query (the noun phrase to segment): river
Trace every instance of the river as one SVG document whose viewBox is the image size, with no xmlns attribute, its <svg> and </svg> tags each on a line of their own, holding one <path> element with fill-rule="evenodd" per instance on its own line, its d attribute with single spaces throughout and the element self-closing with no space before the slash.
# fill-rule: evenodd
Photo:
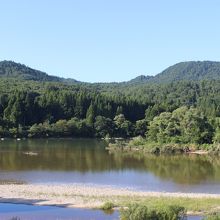
<svg viewBox="0 0 220 220">
<path fill-rule="evenodd" d="M 135 154 L 109 153 L 105 148 L 107 145 L 106 141 L 90 139 L 40 139 L 36 140 L 30 139 L 20 141 L 8 139 L 0 142 L 0 180 L 2 183 L 7 182 L 30 183 L 77 183 L 101 185 L 109 185 L 117 187 L 122 187 L 140 190 L 153 191 L 180 192 L 220 193 L 220 158 L 203 155 L 190 155 L 162 156 Z"/>
</svg>

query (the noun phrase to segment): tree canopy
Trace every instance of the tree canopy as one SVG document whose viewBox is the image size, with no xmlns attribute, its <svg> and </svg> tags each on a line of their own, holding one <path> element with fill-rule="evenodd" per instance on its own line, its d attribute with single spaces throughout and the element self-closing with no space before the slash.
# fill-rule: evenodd
<svg viewBox="0 0 220 220">
<path fill-rule="evenodd" d="M 61 81 L 28 79 L 16 77 L 27 67 L 24 66 L 16 67 L 15 63 L 9 64 L 13 67 L 2 67 L 4 63 L 0 63 L 0 104 L 0 137 L 9 136 L 16 137 L 20 136 L 39 137 L 61 136 L 82 137 L 101 137 L 110 136 L 121 137 L 146 136 L 149 140 L 164 143 L 172 142 L 179 143 L 205 143 L 220 142 L 220 80 L 218 80 L 218 63 L 212 64 L 205 62 L 205 66 L 201 67 L 202 63 L 198 63 L 198 71 L 205 76 L 216 71 L 216 81 L 206 77 L 198 81 L 194 80 L 190 81 L 184 80 L 174 81 L 162 83 L 143 83 L 146 78 L 141 77 L 142 83 L 135 82 L 136 83 L 100 83 L 96 84 L 84 83 L 68 83 Z M 190 62 L 190 67 L 185 67 L 184 74 L 194 74 L 196 70 L 192 70 L 192 65 Z M 15 77 L 3 77 L 10 74 Z M 173 66 L 171 71 L 177 72 Z M 6 68 L 5 72 L 1 71 Z"/>
</svg>

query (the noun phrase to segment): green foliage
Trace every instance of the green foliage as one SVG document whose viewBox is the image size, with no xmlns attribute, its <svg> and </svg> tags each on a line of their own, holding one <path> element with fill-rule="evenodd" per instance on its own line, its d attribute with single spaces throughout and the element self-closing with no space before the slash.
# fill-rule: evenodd
<svg viewBox="0 0 220 220">
<path fill-rule="evenodd" d="M 209 215 L 202 219 L 205 220 L 220 220 L 220 214 L 218 213 L 213 213 Z"/>
<path fill-rule="evenodd" d="M 152 82 L 163 83 L 181 81 L 190 81 L 209 80 L 214 80 L 219 79 L 220 75 L 220 63 L 218 62 L 207 61 L 199 62 L 201 61 L 196 62 L 192 61 L 190 62 L 184 62 L 178 63 L 168 68 L 161 73 L 157 75 L 151 80 Z"/>
<path fill-rule="evenodd" d="M 210 143 L 212 139 L 213 131 L 212 127 L 209 123 L 206 117 L 199 111 L 195 108 L 181 107 L 172 112 L 173 113 L 167 112 L 162 113 L 151 121 L 149 126 L 147 135 L 149 140 L 160 143 L 196 143 L 200 144 L 205 143 Z"/>
<path fill-rule="evenodd" d="M 109 118 L 103 117 L 105 116 L 97 116 L 95 120 L 94 126 L 96 135 L 97 137 L 101 137 L 112 136 L 113 134 L 114 129 L 114 125 L 113 121 Z"/>
<path fill-rule="evenodd" d="M 88 122 L 88 123 L 92 125 L 94 123 L 95 115 L 95 108 L 93 104 L 94 103 L 91 103 L 88 109 L 86 114 L 86 118 Z"/>
<path fill-rule="evenodd" d="M 215 62 L 187 62 L 174 65 L 155 77 L 147 77 L 141 76 L 131 82 L 119 83 L 99 83 L 95 84 L 85 83 L 81 83 L 69 80 L 68 84 L 64 79 L 47 75 L 47 74 L 13 62 L 4 61 L 0 63 L 0 135 L 14 137 L 22 136 L 39 137 L 57 136 L 84 137 L 102 137 L 109 136 L 124 137 L 145 136 L 151 141 L 161 143 L 196 143 L 200 144 L 213 142 L 220 143 L 219 131 L 220 129 L 220 79 L 219 74 L 220 64 Z"/>
<path fill-rule="evenodd" d="M 120 212 L 120 219 L 123 220 L 180 220 L 185 218 L 186 212 L 184 208 L 183 207 L 175 206 L 169 206 L 155 209 L 155 208 L 148 207 L 144 205 L 140 204 L 132 204 L 126 209 L 121 209 Z"/>
<path fill-rule="evenodd" d="M 214 143 L 218 143 L 219 145 L 220 141 L 220 127 L 218 126 L 215 131 L 214 134 L 213 141 Z"/>
<path fill-rule="evenodd" d="M 147 144 L 146 143 L 146 141 L 142 136 L 138 136 L 134 138 L 129 142 L 129 146 L 133 147 L 134 146 L 139 146 Z"/>
<path fill-rule="evenodd" d="M 105 202 L 101 207 L 101 209 L 107 211 L 105 210 L 110 210 L 114 208 L 114 204 L 111 202 Z"/>
<path fill-rule="evenodd" d="M 73 82 L 77 82 L 77 81 L 72 79 L 68 79 L 68 81 L 62 78 L 54 76 L 50 76 L 43 72 L 36 70 L 30 68 L 24 65 L 20 64 L 10 61 L 4 61 L 0 62 L 0 77 L 14 78 L 15 77 L 19 79 L 27 80 L 46 81 L 62 82 L 66 82 L 70 81 Z"/>
<path fill-rule="evenodd" d="M 147 121 L 144 119 L 136 121 L 135 126 L 135 132 L 134 130 L 135 136 L 141 135 L 139 136 L 144 136 L 147 131 Z"/>
<path fill-rule="evenodd" d="M 128 137 L 132 135 L 132 125 L 130 121 L 126 120 L 124 115 L 122 114 L 118 114 L 120 115 L 116 115 L 114 119 L 114 122 L 116 126 L 116 135 L 120 137 Z"/>
</svg>

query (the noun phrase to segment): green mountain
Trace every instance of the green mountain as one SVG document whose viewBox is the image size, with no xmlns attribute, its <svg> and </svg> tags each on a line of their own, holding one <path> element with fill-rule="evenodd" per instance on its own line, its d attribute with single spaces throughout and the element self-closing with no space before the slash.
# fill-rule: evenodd
<svg viewBox="0 0 220 220">
<path fill-rule="evenodd" d="M 149 76 L 141 75 L 139 76 L 138 76 L 135 78 L 127 82 L 128 83 L 135 84 L 144 83 L 148 82 L 154 78 L 154 76 Z"/>
<path fill-rule="evenodd" d="M 73 79 L 67 79 L 59 77 L 49 75 L 44 72 L 30 68 L 24 65 L 11 61 L 1 61 L 0 64 L 0 77 L 5 78 L 11 78 L 23 80 L 43 81 L 54 82 L 61 82 L 70 83 L 79 82 Z"/>
<path fill-rule="evenodd" d="M 200 61 L 194 62 L 196 61 L 192 61 L 188 62 L 182 62 L 174 65 L 168 68 L 161 73 L 157 75 L 154 77 L 153 81 L 158 82 L 165 82 L 170 83 L 168 82 L 183 81 L 192 81 L 211 80 L 215 80 L 220 79 L 220 62 L 206 61 Z"/>
<path fill-rule="evenodd" d="M 201 144 L 206 143 L 220 143 L 220 76 L 220 64 L 217 62 L 188 62 L 180 63 L 170 67 L 154 77 L 144 76 L 142 75 L 128 82 L 114 83 L 70 83 L 78 81 L 48 75 L 48 74 L 11 61 L 0 62 L 0 137 L 104 137 L 108 136 L 113 137 L 129 137 L 147 134 L 151 141 L 157 141 L 161 143 L 196 143 Z"/>
<path fill-rule="evenodd" d="M 170 67 L 169 67 L 162 72 L 158 74 L 153 77 L 145 76 L 142 75 L 128 82 L 143 83 L 143 82 L 150 83 L 167 83 L 181 81 L 191 81 L 212 80 L 219 80 L 220 78 L 220 62 L 206 61 L 191 61 L 189 62 L 184 62 L 178 63 Z"/>
<path fill-rule="evenodd" d="M 191 61 L 189 62 L 184 62 L 178 63 L 166 69 L 162 72 L 154 76 L 147 76 L 141 75 L 129 81 L 115 84 L 119 86 L 126 84 L 130 84 L 135 85 L 149 83 L 166 83 L 182 81 L 190 81 L 213 80 L 220 80 L 220 62 L 206 61 Z M 0 61 L 0 77 L 5 78 L 9 78 L 25 80 L 30 80 L 42 82 L 46 81 L 49 82 L 59 82 L 71 84 L 74 83 L 79 83 L 79 81 L 72 79 L 66 79 L 61 77 L 53 76 L 41 71 L 33 69 L 24 65 L 10 61 Z M 99 83 L 105 85 L 112 85 L 112 83 Z"/>
</svg>

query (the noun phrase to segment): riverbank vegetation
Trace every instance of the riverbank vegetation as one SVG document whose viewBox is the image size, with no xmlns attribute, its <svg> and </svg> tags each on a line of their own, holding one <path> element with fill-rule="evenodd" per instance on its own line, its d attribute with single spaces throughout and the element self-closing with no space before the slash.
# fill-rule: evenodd
<svg viewBox="0 0 220 220">
<path fill-rule="evenodd" d="M 123 220 L 186 220 L 187 218 L 187 210 L 183 207 L 177 205 L 173 205 L 169 206 L 170 205 L 165 205 L 158 207 L 153 207 L 144 205 L 144 204 L 133 203 L 128 206 L 128 207 L 120 209 L 120 219 Z M 203 216 L 203 220 L 219 220 L 220 218 L 220 213 L 216 212 L 212 212 L 214 213 L 207 214 L 204 218 Z"/>
<path fill-rule="evenodd" d="M 211 216 L 214 215 L 211 213 L 215 213 L 218 215 L 219 211 L 219 207 L 218 203 L 220 199 L 216 198 L 198 198 L 176 197 L 162 196 L 154 197 L 150 196 L 147 198 L 141 197 L 137 197 L 129 198 L 131 197 L 122 198 L 118 198 L 116 201 L 115 206 L 122 207 L 129 207 L 133 205 L 134 204 L 147 207 L 152 210 L 158 209 L 159 210 L 164 207 L 184 207 L 185 212 L 189 215 Z"/>
<path fill-rule="evenodd" d="M 212 214 L 211 214 L 204 218 L 204 220 L 220 220 L 220 214 L 218 213 L 214 213 Z"/>
<path fill-rule="evenodd" d="M 184 207 L 174 206 L 167 206 L 161 207 L 156 209 L 150 208 L 141 204 L 131 204 L 125 209 L 121 209 L 120 212 L 120 219 L 123 220 L 182 220 L 186 219 L 186 211 Z"/>
<path fill-rule="evenodd" d="M 147 130 L 145 133 L 145 137 L 140 136 L 133 139 L 127 143 L 118 143 L 115 145 L 110 145 L 110 148 L 118 147 L 124 150 L 142 150 L 149 153 L 185 153 L 194 152 L 200 150 L 208 151 L 216 153 L 219 153 L 220 148 L 219 141 L 219 118 L 210 119 L 201 111 L 194 107 L 182 106 L 171 112 L 163 112 L 156 116 L 150 121 L 148 123 Z"/>
<path fill-rule="evenodd" d="M 83 83 L 76 81 L 66 80 L 59 78 L 50 78 L 48 74 L 33 70 L 22 65 L 7 61 L 1 62 L 0 69 L 0 137 L 96 137 L 100 138 L 111 137 L 116 137 L 129 138 L 139 136 L 143 137 L 145 142 L 156 143 L 161 145 L 169 143 L 176 144 L 194 144 L 198 145 L 215 144 L 220 143 L 220 108 L 219 104 L 220 96 L 220 82 L 215 66 L 219 64 L 209 62 L 205 62 L 178 64 L 178 68 L 172 68 L 159 75 L 155 79 L 161 76 L 163 80 L 155 81 L 143 81 L 142 78 L 122 83 Z M 193 80 L 175 80 L 174 74 L 179 74 L 179 76 L 194 76 Z M 164 82 L 165 78 L 170 80 Z M 207 77 L 210 73 L 212 77 Z M 216 81 L 212 78 L 216 76 Z"/>
<path fill-rule="evenodd" d="M 107 137 L 121 137 L 126 138 L 140 135 L 147 138 L 150 142 L 165 143 L 192 143 L 203 144 L 218 143 L 220 140 L 220 125 L 219 112 L 217 103 L 210 98 L 206 105 L 200 104 L 205 97 L 200 97 L 191 105 L 184 103 L 178 99 L 167 100 L 167 98 L 159 104 L 157 100 L 149 102 L 147 97 L 144 103 L 141 96 L 139 100 L 126 94 L 120 96 L 115 94 L 114 90 L 103 93 L 98 92 L 98 88 L 91 88 L 87 91 L 85 86 L 44 85 L 33 82 L 34 87 L 38 87 L 36 92 L 34 88 L 20 89 L 18 90 L 17 86 L 23 87 L 23 82 L 15 83 L 14 91 L 9 94 L 2 92 L 0 95 L 0 137 Z M 159 95 L 154 89 L 151 93 L 152 96 Z M 175 96 L 172 92 L 169 96 Z M 209 101 L 216 103 L 211 105 Z M 168 104 L 173 101 L 175 104 Z M 147 86 L 153 89 L 153 86 Z M 167 89 L 171 85 L 167 85 Z M 203 90 L 198 93 L 203 93 Z"/>
<path fill-rule="evenodd" d="M 201 155 L 208 154 L 212 155 L 213 154 L 219 154 L 220 152 L 220 144 L 218 143 L 203 144 L 183 143 L 177 143 L 173 142 L 167 143 L 156 142 L 152 142 L 147 139 L 140 136 L 134 138 L 125 140 L 121 139 L 122 140 L 114 140 L 108 144 L 108 148 L 107 146 L 106 149 L 113 153 L 121 151 L 122 152 L 134 152 L 132 153 L 139 152 L 149 154 L 156 154 L 154 155 L 163 154 L 197 154 Z"/>
</svg>

